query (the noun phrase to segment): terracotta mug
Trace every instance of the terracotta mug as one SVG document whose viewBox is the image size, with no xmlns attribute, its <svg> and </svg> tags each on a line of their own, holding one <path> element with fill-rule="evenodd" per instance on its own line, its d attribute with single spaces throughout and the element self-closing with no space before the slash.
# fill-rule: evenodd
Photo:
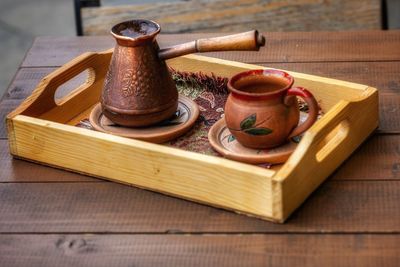
<svg viewBox="0 0 400 267">
<path fill-rule="evenodd" d="M 227 126 L 238 142 L 247 147 L 261 149 L 276 147 L 286 142 L 292 137 L 299 135 L 307 130 L 316 121 L 318 113 L 318 105 L 312 94 L 304 88 L 300 87 L 292 87 L 294 82 L 294 78 L 286 72 L 275 70 L 251 70 L 234 75 L 228 82 L 228 88 L 230 91 L 225 107 L 225 119 Z M 302 124 L 298 125 L 300 113 L 296 96 L 302 97 L 308 105 L 309 109 L 308 117 Z"/>
</svg>

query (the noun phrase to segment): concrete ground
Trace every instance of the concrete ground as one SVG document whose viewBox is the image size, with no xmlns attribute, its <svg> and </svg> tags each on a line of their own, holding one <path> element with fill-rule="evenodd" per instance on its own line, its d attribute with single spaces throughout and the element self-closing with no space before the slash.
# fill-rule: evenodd
<svg viewBox="0 0 400 267">
<path fill-rule="evenodd" d="M 1 0 L 0 3 L 0 96 L 3 94 L 22 60 L 27 50 L 31 45 L 33 40 L 36 36 L 51 35 L 75 35 L 75 25 L 73 7 L 73 0 Z"/>
<path fill-rule="evenodd" d="M 36 36 L 55 35 L 63 36 L 68 35 L 75 36 L 75 26 L 73 6 L 73 0 L 0 0 L 0 96 L 3 94 L 22 60 L 27 50 Z M 389 28 L 400 28 L 400 0 L 387 0 L 388 6 L 389 23 Z M 126 4 L 127 0 L 104 0 L 102 5 Z M 130 0 L 130 3 L 138 3 L 144 0 Z M 148 0 L 146 1 L 158 2 L 162 0 Z M 178 0 L 168 0 L 172 2 Z"/>
</svg>

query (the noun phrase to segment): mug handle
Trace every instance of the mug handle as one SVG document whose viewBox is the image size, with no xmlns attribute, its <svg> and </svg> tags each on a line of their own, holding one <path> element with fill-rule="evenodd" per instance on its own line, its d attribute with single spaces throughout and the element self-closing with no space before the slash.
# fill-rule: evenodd
<svg viewBox="0 0 400 267">
<path fill-rule="evenodd" d="M 292 96 L 298 96 L 302 98 L 308 105 L 309 111 L 307 119 L 304 122 L 293 129 L 288 138 L 292 138 L 293 137 L 301 134 L 311 127 L 313 124 L 317 119 L 319 108 L 316 100 L 312 94 L 306 89 L 302 87 L 292 87 L 287 91 L 287 95 L 285 97 L 284 103 L 288 103 L 289 99 L 287 98 L 292 98 Z"/>
</svg>

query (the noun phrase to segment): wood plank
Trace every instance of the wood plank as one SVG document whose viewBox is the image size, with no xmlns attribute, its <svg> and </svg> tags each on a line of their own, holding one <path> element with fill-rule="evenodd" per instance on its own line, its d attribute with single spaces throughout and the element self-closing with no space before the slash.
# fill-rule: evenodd
<svg viewBox="0 0 400 267">
<path fill-rule="evenodd" d="M 378 88 L 380 96 L 379 103 L 380 120 L 378 133 L 400 133 L 400 78 L 398 74 L 400 71 L 400 62 L 330 62 L 328 63 L 280 63 L 262 64 L 263 66 L 289 70 L 298 72 L 302 72 L 332 78 L 350 81 L 363 84 L 369 85 L 373 87 Z"/>
<path fill-rule="evenodd" d="M 367 140 L 349 159 L 345 161 L 331 177 L 332 180 L 391 180 L 400 178 L 400 135 L 375 135 Z M 69 181 L 80 182 L 84 181 L 103 182 L 103 180 L 92 178 L 82 175 L 32 163 L 23 160 L 13 159 L 8 150 L 8 140 L 0 140 L 0 182 L 54 182 Z"/>
<path fill-rule="evenodd" d="M 358 148 L 349 159 L 344 162 L 330 178 L 334 180 L 367 180 L 371 179 L 382 180 L 400 179 L 400 135 L 374 135 L 368 139 L 365 143 Z"/>
<path fill-rule="evenodd" d="M 117 23 L 135 18 L 150 18 L 160 23 L 164 31 L 168 33 L 211 32 L 245 31 L 249 29 L 255 28 L 261 31 L 322 31 L 368 29 L 381 29 L 380 14 L 380 0 L 374 0 L 364 1 L 361 9 L 358 0 L 336 0 L 329 4 L 322 4 L 318 1 L 302 0 L 270 1 L 255 0 L 251 1 L 245 0 L 199 0 L 197 1 L 165 1 L 156 3 L 152 2 L 148 3 L 144 2 L 139 4 L 127 3 L 125 5 L 92 7 L 82 9 L 83 26 L 85 35 L 102 35 L 107 34 L 110 28 Z"/>
<path fill-rule="evenodd" d="M 301 63 L 265 64 L 270 67 L 284 68 L 290 70 L 305 72 L 321 75 L 327 75 L 327 73 L 336 73 L 333 75 L 328 75 L 334 78 L 345 79 L 371 85 L 380 89 L 381 96 L 380 99 L 380 124 L 379 131 L 383 133 L 400 133 L 400 108 L 399 110 L 400 96 L 398 94 L 400 87 L 400 82 L 398 74 L 400 67 L 400 62 L 384 62 L 348 63 L 341 62 L 342 63 Z M 18 72 L 15 78 L 4 97 L 4 100 L 0 106 L 0 118 L 3 122 L 5 115 L 17 107 L 21 100 L 29 96 L 32 91 L 43 77 L 56 68 L 21 68 Z M 80 80 L 73 81 L 60 90 L 66 92 L 73 89 Z M 0 124 L 0 138 L 6 138 L 5 124 Z M 385 93 L 395 93 L 387 95 Z"/>
<path fill-rule="evenodd" d="M 328 181 L 315 191 L 309 199 L 282 225 L 240 215 L 210 207 L 114 183 L 16 183 L 0 184 L 0 213 L 3 217 L 0 221 L 0 233 L 33 233 L 38 232 L 55 233 L 59 232 L 68 233 L 111 233 L 217 233 L 348 233 L 400 233 L 400 181 L 350 181 L 346 182 Z"/>
<path fill-rule="evenodd" d="M 400 62 L 395 61 L 393 62 L 337 62 L 321 63 L 317 62 L 311 63 L 264 63 L 259 65 L 268 67 L 281 69 L 332 78 L 368 85 L 379 89 L 380 93 L 400 93 L 400 78 L 398 74 L 400 71 Z M 33 90 L 43 77 L 57 69 L 56 67 L 44 68 L 21 68 L 17 73 L 14 80 L 10 85 L 7 92 L 3 98 L 23 99 L 30 95 Z M 78 82 L 83 82 L 82 78 L 71 84 L 64 86 L 63 90 L 73 89 L 74 84 L 76 86 Z"/>
<path fill-rule="evenodd" d="M 269 63 L 259 64 L 263 66 L 274 68 L 315 75 L 325 77 L 348 81 L 367 85 L 378 89 L 380 93 L 400 93 L 400 62 L 396 61 L 390 62 L 319 62 L 297 63 Z"/>
<path fill-rule="evenodd" d="M 400 100 L 400 95 L 394 94 L 382 94 L 379 99 L 380 105 L 380 111 L 379 133 L 400 133 L 400 110 L 399 106 Z M 24 99 L 3 99 L 0 103 L 0 120 L 4 121 L 6 115 L 16 108 L 22 101 Z M 7 132 L 4 123 L 0 123 L 0 139 L 7 138 Z"/>
<path fill-rule="evenodd" d="M 268 67 L 281 69 L 320 76 L 349 81 L 357 83 L 364 84 L 377 88 L 381 94 L 393 93 L 394 94 L 400 93 L 400 78 L 398 74 L 400 71 L 400 62 L 332 62 L 328 63 L 277 63 L 259 64 Z M 4 99 L 24 99 L 30 95 L 33 90 L 38 84 L 43 77 L 57 69 L 56 67 L 46 68 L 38 68 L 21 68 L 17 73 L 8 90 L 4 95 Z M 61 89 L 64 93 L 77 87 L 77 85 L 84 81 L 84 76 L 79 78 L 61 87 Z"/>
<path fill-rule="evenodd" d="M 267 39 L 266 45 L 258 52 L 246 51 L 205 53 L 209 56 L 248 63 L 297 62 L 312 62 L 353 61 L 400 61 L 400 31 L 366 31 L 364 32 L 297 32 L 293 33 L 277 32 L 268 32 L 264 33 Z M 44 67 L 59 66 L 87 51 L 102 51 L 114 46 L 114 42 L 110 36 L 105 37 L 39 37 L 34 42 L 22 64 L 23 67 Z M 160 46 L 164 47 L 197 39 L 221 35 L 221 33 L 205 34 L 192 33 L 183 35 L 176 34 L 168 35 L 160 35 L 158 39 Z"/>
<path fill-rule="evenodd" d="M 200 265 L 203 259 L 207 265 L 221 265 L 226 262 L 231 266 L 247 264 L 253 260 L 261 265 L 294 265 L 300 262 L 306 265 L 377 266 L 396 266 L 399 260 L 398 237 L 400 225 L 399 182 L 394 163 L 398 160 L 399 152 L 397 134 L 370 140 L 371 146 L 351 157 L 359 169 L 361 164 L 373 166 L 373 159 L 379 158 L 373 171 L 371 166 L 352 172 L 350 164 L 336 174 L 340 179 L 350 177 L 358 180 L 363 172 L 367 175 L 392 179 L 394 181 L 329 181 L 314 193 L 310 198 L 289 220 L 286 225 L 278 225 L 158 194 L 112 183 L 0 183 L 0 233 L 19 233 L 14 235 L 0 235 L 0 261 L 6 265 L 56 265 L 62 262 L 66 265 L 144 265 Z M 385 131 L 398 127 L 398 94 L 385 94 L 381 103 L 385 108 L 383 114 Z M 102 235 L 25 235 L 24 232 L 60 233 L 102 233 Z M 205 233 L 224 233 L 211 240 L 211 235 L 164 235 L 164 233 Z M 224 235 L 228 233 L 275 233 L 271 235 Z M 152 235 L 127 235 L 123 233 L 148 233 Z M 108 256 L 88 258 L 96 253 Z M 394 89 L 390 93 L 397 93 L 398 86 L 394 84 Z M 121 233 L 117 235 L 103 235 L 110 232 Z M 386 162 L 385 152 L 392 163 Z M 254 240 L 258 236 L 262 236 L 262 241 Z M 234 251 L 233 255 L 227 255 L 227 251 Z M 375 236 L 363 233 L 380 233 Z M 60 174 L 55 173 L 48 176 L 55 177 Z M 28 166 L 23 173 L 29 173 Z M 224 241 L 218 241 L 222 236 Z M 391 236 L 382 233 L 391 233 Z"/>
<path fill-rule="evenodd" d="M 315 75 L 365 84 L 379 89 L 380 93 L 400 93 L 400 78 L 398 74 L 400 71 L 400 62 L 331 62 L 327 63 L 264 63 L 259 65 L 264 66 Z M 7 99 L 25 99 L 30 94 L 40 81 L 44 77 L 48 74 L 57 69 L 56 67 L 44 68 L 23 68 L 19 69 L 15 77 L 4 96 Z M 63 91 L 71 90 L 80 82 L 85 80 L 81 78 L 63 87 Z"/>
<path fill-rule="evenodd" d="M 3 94 L 3 99 L 24 99 L 28 97 L 32 92 L 41 80 L 47 75 L 58 68 L 20 68 L 17 72 L 4 95 Z"/>
<path fill-rule="evenodd" d="M 352 63 L 333 63 L 325 64 L 326 68 L 332 67 L 334 69 L 340 69 L 342 66 L 344 70 L 337 78 L 351 74 L 352 78 L 360 79 L 356 82 L 361 82 L 369 77 L 377 78 L 377 83 L 375 86 L 382 86 L 384 92 L 388 91 L 390 92 L 395 91 L 399 88 L 397 79 L 396 72 L 400 64 L 395 61 L 388 69 L 378 66 L 384 64 L 380 62 L 368 62 L 368 63 L 357 63 L 356 71 L 353 73 L 350 72 Z M 51 72 L 55 68 L 22 68 L 18 73 L 5 98 L 11 98 L 7 103 L 0 106 L 2 116 L 8 113 L 19 104 L 18 100 L 27 97 L 42 77 Z M 400 97 L 391 95 L 381 98 L 381 126 L 382 132 L 389 131 L 395 132 L 394 127 L 398 130 L 400 126 L 398 125 L 400 116 L 398 106 Z M 367 175 L 371 170 L 368 164 L 361 165 L 367 168 L 358 170 L 362 172 L 357 178 L 352 175 L 338 176 L 347 179 L 371 179 L 389 177 L 393 178 L 397 177 L 396 167 L 397 161 L 379 161 L 383 157 L 379 157 L 378 162 L 380 162 L 386 171 L 381 175 L 375 172 L 372 172 L 373 175 Z M 282 64 L 272 64 L 278 68 L 294 66 L 294 71 L 304 71 L 304 69 L 321 70 L 325 70 L 322 66 L 317 67 L 313 64 L 309 63 L 284 63 Z M 376 145 L 371 145 L 373 153 L 380 152 Z M 5 139 L 6 135 L 4 129 L 4 125 L 2 125 L 1 137 Z M 390 148 L 396 147 L 392 141 L 386 142 Z M 391 158 L 395 158 L 396 155 L 393 149 L 389 154 Z M 362 66 L 367 64 L 366 68 L 369 72 L 364 73 Z M 368 156 L 371 163 L 377 160 L 372 157 Z M 377 73 L 369 70 L 382 70 Z M 385 66 L 390 63 L 384 63 Z M 349 161 L 350 167 L 352 161 Z M 323 63 L 316 63 L 317 65 Z M 323 73 L 317 73 L 323 75 Z"/>
<path fill-rule="evenodd" d="M 5 128 L 5 124 L 4 122 L 6 115 L 16 108 L 23 100 L 29 96 L 36 87 L 42 78 L 43 78 L 48 74 L 57 69 L 58 68 L 23 68 L 18 70 L 18 71 L 5 94 L 4 94 L 0 103 L 0 139 L 7 137 L 7 133 Z M 70 92 L 76 88 L 85 81 L 86 77 L 86 73 L 81 73 L 83 74 L 72 79 L 60 87 L 56 92 L 56 98 L 63 96 Z"/>
<path fill-rule="evenodd" d="M 4 139 L 7 138 L 7 130 L 5 122 L 5 119 L 8 113 L 9 113 L 17 107 L 22 101 L 22 99 L 6 99 L 1 101 L 0 102 L 0 139 Z"/>
<path fill-rule="evenodd" d="M 4 234 L 0 236 L 0 259 L 4 266 L 162 266 L 293 266 L 333 266 L 352 267 L 356 266 L 371 267 L 380 266 L 393 267 L 398 266 L 400 235 L 372 235 L 368 234 L 348 235 L 304 235 L 300 234 L 290 235 L 208 235 L 204 236 L 192 235 L 117 235 L 113 234 L 101 235 L 84 234 L 64 235 L 55 234 L 17 235 Z"/>
<path fill-rule="evenodd" d="M 400 94 L 386 94 L 380 95 L 379 102 L 379 133 L 396 133 L 396 134 L 400 133 Z"/>
<path fill-rule="evenodd" d="M 103 177 L 109 180 L 144 188 L 215 206 L 239 211 L 272 220 L 272 209 L 271 178 L 275 171 L 198 153 L 176 149 L 141 141 L 119 137 L 75 127 L 40 120 L 21 115 L 12 120 L 13 132 L 10 149 L 15 156 L 26 158 L 67 169 L 73 170 L 97 177 Z M 47 125 L 48 129 L 44 131 L 42 125 Z M 377 123 L 377 118 L 372 123 Z"/>
<path fill-rule="evenodd" d="M 274 195 L 274 202 L 270 201 L 271 196 L 270 178 L 274 172 L 267 170 L 262 172 L 255 167 L 226 160 L 198 155 L 194 157 L 190 153 L 179 150 L 166 151 L 163 147 L 147 144 L 94 132 L 90 132 L 53 123 L 22 116 L 12 117 L 19 113 L 14 111 L 7 122 L 13 130 L 12 153 L 23 158 L 27 158 L 73 170 L 171 194 L 221 207 L 224 207 L 266 218 L 272 218 L 281 222 L 310 195 L 313 190 L 351 154 L 378 125 L 378 93 L 376 89 L 361 85 L 307 75 L 292 73 L 307 87 L 315 87 L 314 95 L 320 92 L 326 108 L 330 106 L 341 98 L 353 101 L 355 97 L 359 99 L 359 103 L 342 101 L 318 123 L 311 129 L 309 135 L 305 135 L 298 149 L 285 166 L 274 181 L 279 183 L 276 188 L 278 195 Z M 76 108 L 73 114 L 69 113 L 80 103 L 89 101 L 84 110 L 98 101 L 99 95 L 87 99 L 89 90 L 80 94 L 81 98 L 71 99 L 63 105 L 55 106 L 52 97 L 56 88 L 53 86 L 39 98 L 31 97 L 23 106 L 28 106 L 32 101 L 31 113 L 27 110 L 22 114 L 41 114 L 34 109 L 45 111 L 44 102 L 58 110 L 61 118 L 63 114 L 68 114 L 66 120 L 55 120 L 59 122 L 65 122 L 78 115 Z M 109 51 L 98 56 L 97 64 L 92 64 L 94 53 L 86 53 L 58 70 L 57 74 L 69 73 L 68 77 L 60 80 L 57 86 L 76 75 L 86 68 L 94 68 L 102 75 L 103 65 L 109 62 L 112 51 Z M 207 71 L 214 68 L 219 75 L 232 75 L 234 71 L 226 69 L 230 61 L 224 61 L 193 55 L 175 60 L 175 66 L 181 66 L 185 70 L 198 69 L 198 64 L 204 63 L 202 70 Z M 347 128 L 350 134 L 342 143 L 335 138 L 337 146 L 335 150 L 340 151 L 341 156 L 323 159 L 333 142 L 329 142 L 322 148 L 315 143 L 309 144 L 314 139 L 319 140 L 330 133 L 335 124 L 327 118 L 338 112 L 336 119 L 343 122 L 338 129 L 338 136 L 346 137 Z M 290 166 L 296 166 L 296 159 L 303 158 L 302 162 L 318 167 L 320 162 L 323 170 L 313 174 L 299 170 L 293 177 Z M 281 181 L 283 190 L 296 197 L 297 203 L 291 202 L 288 208 L 272 210 L 271 206 L 278 207 Z M 309 190 L 299 190 L 299 186 L 283 187 L 289 175 L 296 179 L 295 184 L 309 184 Z M 36 97 L 46 88 L 46 83 L 51 84 L 52 78 L 57 79 L 54 72 L 35 92 Z M 141 162 L 141 168 L 131 164 L 125 165 L 131 167 L 121 168 L 121 163 Z M 249 65 L 231 62 L 236 71 Z M 93 84 L 95 91 L 101 92 L 102 83 L 97 81 Z M 192 171 L 198 166 L 208 167 L 207 172 Z M 220 184 L 226 182 L 229 177 L 229 186 L 221 187 Z M 65 150 L 65 143 L 69 143 L 71 149 Z M 346 127 L 350 121 L 355 127 Z M 340 91 L 342 85 L 349 90 Z M 113 148 L 113 153 L 109 153 L 110 144 Z M 47 127 L 49 131 L 43 131 L 43 126 Z M 79 63 L 72 68 L 74 62 Z M 365 118 L 359 119 L 363 113 Z M 356 131 L 352 128 L 363 129 Z M 321 150 L 318 154 L 312 153 Z M 97 162 L 92 160 L 97 157 Z M 303 156 L 305 150 L 307 154 Z"/>
<path fill-rule="evenodd" d="M 15 159 L 9 154 L 8 144 L 8 140 L 0 140 L 0 183 L 17 182 L 87 182 L 103 182 L 103 180 L 92 178 L 87 176 L 61 170 L 37 164 L 21 160 Z"/>
<path fill-rule="evenodd" d="M 3 99 L 24 99 L 28 97 L 44 77 L 57 69 L 58 68 L 20 68 L 17 72 L 14 78 L 10 84 L 7 90 L 3 96 Z M 68 81 L 62 85 L 57 89 L 55 97 L 60 98 L 78 87 L 86 81 L 87 77 L 87 72 L 82 72 L 82 73 Z"/>
</svg>

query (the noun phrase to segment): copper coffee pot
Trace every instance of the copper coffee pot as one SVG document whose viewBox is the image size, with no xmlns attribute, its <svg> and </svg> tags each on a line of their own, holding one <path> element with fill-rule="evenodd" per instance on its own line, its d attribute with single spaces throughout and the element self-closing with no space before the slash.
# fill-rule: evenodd
<svg viewBox="0 0 400 267">
<path fill-rule="evenodd" d="M 117 24 L 111 29 L 111 33 L 117 41 L 105 81 L 101 99 L 102 110 L 105 116 L 115 123 L 123 126 L 134 127 L 141 127 L 148 126 L 169 118 L 176 112 L 178 101 L 178 92 L 164 60 L 187 54 L 199 52 L 239 50 L 257 50 L 265 44 L 265 39 L 256 30 L 233 35 L 198 40 L 163 49 L 160 49 L 155 39 L 161 28 L 157 23 L 149 20 L 132 20 Z"/>
</svg>

